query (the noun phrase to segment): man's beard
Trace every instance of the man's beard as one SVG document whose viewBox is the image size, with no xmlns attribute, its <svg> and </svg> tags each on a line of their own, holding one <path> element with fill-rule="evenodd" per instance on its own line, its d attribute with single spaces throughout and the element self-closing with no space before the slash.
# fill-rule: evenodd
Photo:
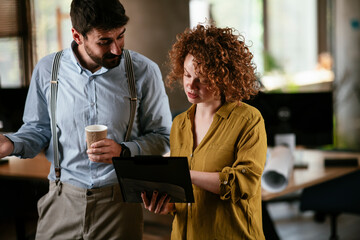
<svg viewBox="0 0 360 240">
<path fill-rule="evenodd" d="M 116 55 L 109 53 L 107 53 L 100 57 L 94 55 L 90 49 L 91 48 L 88 48 L 86 44 L 84 46 L 85 50 L 88 55 L 94 62 L 100 66 L 110 69 L 115 67 L 119 65 L 121 59 L 121 55 Z M 123 47 L 122 50 L 123 52 Z"/>
</svg>

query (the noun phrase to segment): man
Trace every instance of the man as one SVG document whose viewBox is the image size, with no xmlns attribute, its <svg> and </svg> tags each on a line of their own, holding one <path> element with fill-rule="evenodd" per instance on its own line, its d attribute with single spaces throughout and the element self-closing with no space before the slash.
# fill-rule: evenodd
<svg viewBox="0 0 360 240">
<path fill-rule="evenodd" d="M 123 142 L 130 115 L 130 98 L 123 54 L 124 40 L 128 18 L 122 5 L 118 0 L 73 0 L 70 13 L 73 26 L 72 30 L 73 42 L 70 48 L 63 51 L 58 74 L 58 82 L 56 116 L 56 123 L 61 171 L 60 182 L 55 182 L 54 158 L 50 116 L 50 85 L 52 65 L 55 53 L 40 60 L 34 70 L 24 111 L 24 123 L 17 133 L 4 136 L 0 134 L 0 156 L 15 155 L 25 158 L 32 158 L 45 148 L 46 157 L 52 164 L 49 175 L 50 185 L 49 192 L 38 201 L 39 218 L 36 239 L 142 239 L 142 208 L 140 204 L 130 204 L 122 203 L 121 194 L 114 169 L 111 163 L 112 157 L 120 156 L 125 150 L 133 155 L 165 154 L 169 149 L 169 136 L 171 124 L 171 115 L 167 97 L 159 68 L 154 62 L 135 52 L 130 51 L 134 68 L 137 93 L 136 115 L 129 142 Z M 85 127 L 94 124 L 102 124 L 108 127 L 108 138 L 92 144 L 91 148 L 87 150 L 85 136 Z"/>
</svg>

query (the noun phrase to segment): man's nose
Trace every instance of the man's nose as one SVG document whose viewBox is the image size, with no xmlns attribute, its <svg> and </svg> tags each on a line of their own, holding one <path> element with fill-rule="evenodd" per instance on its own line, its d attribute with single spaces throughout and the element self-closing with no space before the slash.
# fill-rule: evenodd
<svg viewBox="0 0 360 240">
<path fill-rule="evenodd" d="M 119 43 L 113 42 L 113 44 L 111 46 L 110 52 L 115 55 L 121 55 L 122 51 L 122 47 L 121 46 Z"/>
</svg>

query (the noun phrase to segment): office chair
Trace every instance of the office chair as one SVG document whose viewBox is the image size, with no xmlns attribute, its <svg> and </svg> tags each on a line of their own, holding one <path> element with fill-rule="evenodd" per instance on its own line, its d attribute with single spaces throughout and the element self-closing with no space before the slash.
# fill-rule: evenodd
<svg viewBox="0 0 360 240">
<path fill-rule="evenodd" d="M 360 170 L 347 175 L 304 189 L 300 198 L 300 210 L 302 211 L 311 210 L 317 212 L 316 217 L 321 221 L 321 214 L 330 215 L 331 224 L 330 229 L 331 229 L 330 240 L 335 240 L 339 239 L 337 232 L 337 217 L 342 213 L 360 214 L 360 192 L 357 186 L 360 181 Z"/>
</svg>

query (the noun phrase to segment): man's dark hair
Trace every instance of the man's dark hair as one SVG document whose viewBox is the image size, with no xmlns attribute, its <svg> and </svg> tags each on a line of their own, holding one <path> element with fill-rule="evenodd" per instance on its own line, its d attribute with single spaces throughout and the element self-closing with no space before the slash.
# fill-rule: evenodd
<svg viewBox="0 0 360 240">
<path fill-rule="evenodd" d="M 70 14 L 73 28 L 77 30 L 81 34 L 85 37 L 87 33 L 91 31 L 94 28 L 104 30 L 108 30 L 124 26 L 128 23 L 129 17 L 125 14 L 125 10 L 123 6 L 119 0 L 72 0 Z"/>
</svg>

